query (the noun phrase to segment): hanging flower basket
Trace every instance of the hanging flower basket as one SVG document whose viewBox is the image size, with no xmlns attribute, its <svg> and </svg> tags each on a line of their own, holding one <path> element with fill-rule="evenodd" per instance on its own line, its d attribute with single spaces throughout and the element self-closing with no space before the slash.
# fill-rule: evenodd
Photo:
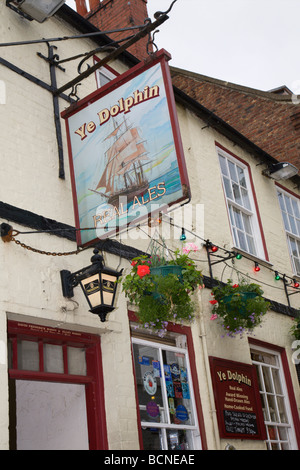
<svg viewBox="0 0 300 470">
<path fill-rule="evenodd" d="M 256 292 L 236 292 L 233 294 L 224 296 L 222 300 L 225 304 L 228 311 L 238 312 L 240 316 L 241 315 L 244 316 L 244 317 L 248 315 L 247 302 L 249 299 L 253 299 L 258 296 Z M 237 305 L 236 305 L 235 301 L 236 297 L 234 296 L 239 296 L 238 302 L 239 306 Z"/>
<path fill-rule="evenodd" d="M 178 265 L 165 265 L 163 266 L 151 267 L 150 270 L 151 275 L 161 276 L 165 277 L 169 274 L 173 274 L 177 276 L 181 279 L 182 279 L 182 271 L 183 267 Z"/>
<path fill-rule="evenodd" d="M 215 298 L 209 302 L 213 305 L 213 313 L 211 319 L 219 319 L 227 335 L 232 337 L 241 336 L 245 333 L 252 333 L 254 328 L 261 324 L 262 318 L 266 313 L 270 304 L 263 297 L 263 292 L 259 285 L 254 283 L 250 283 L 243 279 L 239 284 L 235 284 L 229 279 L 226 285 L 220 284 L 212 289 L 212 294 Z"/>
<path fill-rule="evenodd" d="M 192 292 L 195 288 L 203 283 L 203 279 L 201 271 L 197 270 L 195 263 L 189 256 L 191 249 L 184 248 L 182 254 L 177 249 L 174 259 L 168 261 L 155 255 L 150 257 L 143 256 L 133 259 L 131 273 L 124 277 L 122 281 L 123 286 L 123 290 L 129 301 L 138 307 L 136 314 L 140 323 L 144 326 L 158 331 L 161 336 L 166 332 L 166 327 L 169 321 L 173 323 L 187 321 L 192 321 L 194 317 L 194 304 L 191 297 Z"/>
</svg>

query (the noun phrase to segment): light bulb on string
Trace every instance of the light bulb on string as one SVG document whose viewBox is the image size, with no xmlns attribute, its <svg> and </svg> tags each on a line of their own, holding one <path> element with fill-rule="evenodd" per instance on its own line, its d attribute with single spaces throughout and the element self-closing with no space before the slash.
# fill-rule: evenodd
<svg viewBox="0 0 300 470">
<path fill-rule="evenodd" d="M 255 272 L 259 272 L 260 270 L 260 268 L 257 262 L 255 262 L 254 270 Z"/>
<path fill-rule="evenodd" d="M 182 228 L 182 232 L 180 236 L 180 240 L 183 241 L 187 240 L 186 239 L 185 230 L 186 229 Z"/>
<path fill-rule="evenodd" d="M 278 272 L 279 271 L 275 271 L 275 280 L 280 280 L 281 278 Z"/>
<path fill-rule="evenodd" d="M 299 283 L 299 282 L 294 279 L 293 278 L 293 283 L 294 283 L 293 287 L 296 288 L 298 288 L 300 284 Z"/>
<path fill-rule="evenodd" d="M 242 254 L 238 253 L 236 255 L 236 259 L 238 260 L 242 259 Z"/>
</svg>

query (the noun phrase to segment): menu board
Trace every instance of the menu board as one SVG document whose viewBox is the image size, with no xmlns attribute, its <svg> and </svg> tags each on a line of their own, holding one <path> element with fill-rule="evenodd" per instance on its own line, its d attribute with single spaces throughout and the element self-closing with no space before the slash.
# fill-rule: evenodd
<svg viewBox="0 0 300 470">
<path fill-rule="evenodd" d="M 225 360 L 220 358 L 210 357 L 210 362 L 214 391 L 220 435 L 223 438 L 233 438 L 262 440 L 266 439 L 266 434 L 255 368 L 251 365 L 242 363 Z"/>
</svg>

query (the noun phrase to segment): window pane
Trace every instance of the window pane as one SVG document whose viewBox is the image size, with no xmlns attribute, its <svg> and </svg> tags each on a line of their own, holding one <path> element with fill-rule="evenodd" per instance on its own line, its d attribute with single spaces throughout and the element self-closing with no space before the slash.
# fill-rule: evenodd
<svg viewBox="0 0 300 470">
<path fill-rule="evenodd" d="M 272 369 L 272 373 L 275 390 L 275 393 L 278 394 L 282 394 L 282 388 L 280 380 L 279 371 L 278 369 Z"/>
<path fill-rule="evenodd" d="M 295 239 L 294 239 L 291 237 L 289 237 L 290 242 L 291 250 L 293 256 L 297 257 L 298 255 L 297 245 Z"/>
<path fill-rule="evenodd" d="M 140 410 L 141 420 L 151 422 L 167 422 L 166 410 L 165 410 L 163 401 L 161 376 L 163 369 L 159 359 L 159 350 L 148 345 L 133 344 L 134 355 L 137 386 Z"/>
<path fill-rule="evenodd" d="M 239 242 L 237 234 L 237 231 L 234 227 L 233 230 L 233 234 L 234 242 L 237 247 L 239 247 Z"/>
<path fill-rule="evenodd" d="M 87 371 L 86 370 L 86 364 L 85 349 L 81 348 L 69 347 L 67 348 L 68 356 L 68 370 L 69 374 L 76 375 L 86 375 Z"/>
<path fill-rule="evenodd" d="M 283 194 L 279 192 L 278 191 L 278 196 L 280 207 L 282 211 L 286 211 L 285 205 L 284 202 Z"/>
<path fill-rule="evenodd" d="M 228 160 L 228 163 L 230 174 L 231 179 L 235 182 L 238 183 L 238 179 L 237 175 L 236 168 L 235 164 Z"/>
<path fill-rule="evenodd" d="M 239 247 L 245 251 L 248 251 L 248 249 L 245 236 L 244 233 L 239 230 L 238 230 L 237 234 L 238 232 Z"/>
<path fill-rule="evenodd" d="M 248 235 L 246 235 L 246 237 L 248 245 L 249 253 L 254 254 L 252 255 L 256 255 L 256 250 L 253 237 L 252 237 Z"/>
<path fill-rule="evenodd" d="M 238 176 L 239 180 L 239 184 L 244 188 L 248 187 L 246 185 L 246 183 L 245 174 L 243 169 L 239 167 L 237 167 Z"/>
<path fill-rule="evenodd" d="M 163 441 L 162 430 L 161 430 L 157 428 L 142 428 L 142 432 L 143 446 L 144 450 L 165 450 L 163 445 Z"/>
<path fill-rule="evenodd" d="M 235 217 L 235 224 L 240 230 L 244 230 L 244 226 L 243 225 L 241 212 L 234 208 L 233 210 Z"/>
<path fill-rule="evenodd" d="M 243 213 L 243 218 L 244 226 L 246 233 L 251 234 L 252 234 L 251 224 L 250 221 L 250 217 L 244 214 Z"/>
<path fill-rule="evenodd" d="M 297 230 L 295 221 L 294 216 L 293 218 L 290 214 L 289 217 L 289 219 L 291 230 L 292 233 L 296 235 L 297 235 Z"/>
<path fill-rule="evenodd" d="M 191 431 L 181 430 L 167 430 L 168 450 L 186 450 L 193 449 Z"/>
<path fill-rule="evenodd" d="M 275 396 L 271 395 L 267 395 L 267 400 L 269 408 L 270 418 L 271 421 L 274 422 L 280 422 L 276 407 L 276 403 Z"/>
<path fill-rule="evenodd" d="M 280 418 L 280 422 L 283 423 L 288 423 L 288 419 L 287 418 L 285 406 L 284 399 L 283 397 L 277 397 L 277 401 Z"/>
<path fill-rule="evenodd" d="M 291 199 L 292 203 L 293 210 L 295 217 L 297 217 L 299 220 L 300 216 L 299 207 L 298 203 L 295 199 Z"/>
<path fill-rule="evenodd" d="M 270 441 L 271 440 L 277 440 L 278 438 L 277 430 L 276 426 L 268 426 L 267 428 Z"/>
<path fill-rule="evenodd" d="M 300 220 L 298 219 L 296 220 L 297 226 L 297 232 L 300 237 Z"/>
<path fill-rule="evenodd" d="M 190 383 L 187 371 L 186 363 L 184 354 L 180 354 L 169 351 L 163 351 L 164 357 L 165 378 L 167 387 L 170 418 L 170 422 L 175 424 L 194 425 L 194 419 L 192 411 L 192 406 L 190 392 Z"/>
<path fill-rule="evenodd" d="M 251 210 L 250 199 L 249 201 L 248 191 L 246 189 L 242 188 L 241 189 L 242 198 L 243 202 L 243 206 L 250 210 Z"/>
<path fill-rule="evenodd" d="M 288 213 L 293 215 L 292 207 L 290 197 L 286 196 L 284 196 L 286 207 L 286 209 Z"/>
<path fill-rule="evenodd" d="M 18 369 L 25 370 L 35 371 L 39 371 L 39 355 L 38 342 L 31 341 L 27 341 L 18 341 L 17 345 L 18 363 Z"/>
<path fill-rule="evenodd" d="M 242 200 L 239 186 L 236 184 L 234 182 L 232 186 L 234 195 L 234 200 L 240 205 L 242 205 Z"/>
<path fill-rule="evenodd" d="M 226 163 L 226 159 L 222 156 L 219 155 L 219 159 L 221 168 L 222 174 L 226 176 L 230 176 L 228 174 L 227 164 Z"/>
<path fill-rule="evenodd" d="M 287 429 L 284 427 L 280 427 L 278 428 L 279 436 L 280 440 L 288 440 Z"/>
<path fill-rule="evenodd" d="M 262 369 L 264 381 L 265 387 L 265 391 L 271 393 L 273 393 L 274 392 L 271 380 L 270 372 L 270 368 L 264 367 Z"/>
<path fill-rule="evenodd" d="M 225 190 L 226 195 L 229 199 L 234 200 L 231 184 L 230 180 L 227 178 L 225 177 L 223 178 Z"/>
<path fill-rule="evenodd" d="M 44 366 L 45 372 L 58 373 L 63 373 L 64 371 L 63 356 L 63 350 L 61 345 L 44 344 Z"/>
<path fill-rule="evenodd" d="M 282 212 L 283 219 L 285 228 L 285 230 L 290 231 L 291 231 L 290 228 L 288 216 L 286 212 Z"/>
</svg>

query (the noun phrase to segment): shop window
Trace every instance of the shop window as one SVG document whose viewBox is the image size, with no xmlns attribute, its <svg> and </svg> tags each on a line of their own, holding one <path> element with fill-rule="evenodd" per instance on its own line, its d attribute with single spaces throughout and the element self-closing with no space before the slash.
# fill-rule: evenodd
<svg viewBox="0 0 300 470">
<path fill-rule="evenodd" d="M 268 450 L 293 450 L 298 449 L 296 442 L 294 427 L 287 391 L 280 354 L 276 352 L 271 352 L 263 348 L 254 346 L 251 352 L 252 361 L 256 368 L 262 407 L 267 433 L 267 446 Z"/>
<path fill-rule="evenodd" d="M 298 198 L 294 197 L 290 194 L 278 189 L 277 193 L 281 210 L 284 226 L 286 233 L 290 255 L 293 267 L 294 273 L 300 276 L 300 202 Z"/>
<path fill-rule="evenodd" d="M 249 170 L 248 166 L 243 163 L 232 155 L 217 147 L 218 154 L 221 171 L 223 187 L 229 216 L 234 245 L 238 248 L 253 255 L 264 259 L 265 255 L 259 222 L 254 200 L 254 196 L 251 183 Z"/>
<path fill-rule="evenodd" d="M 200 436 L 195 403 L 192 379 L 185 335 L 173 335 L 167 343 L 155 342 L 155 338 L 147 339 L 133 336 L 132 341 L 138 405 L 143 446 L 144 450 L 188 450 L 200 448 Z"/>
</svg>

